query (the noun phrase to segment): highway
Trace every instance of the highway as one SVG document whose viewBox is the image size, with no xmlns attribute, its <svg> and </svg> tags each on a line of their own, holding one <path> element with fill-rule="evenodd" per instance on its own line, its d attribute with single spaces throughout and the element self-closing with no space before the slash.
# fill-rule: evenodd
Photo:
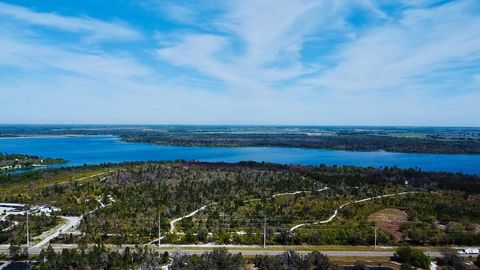
<svg viewBox="0 0 480 270">
<path fill-rule="evenodd" d="M 70 229 L 74 228 L 80 224 L 81 219 L 80 217 L 70 216 L 61 216 L 61 218 L 67 220 L 67 223 L 60 226 L 48 233 L 45 238 L 36 244 L 31 248 L 35 249 L 40 249 L 45 245 L 62 233 Z"/>
<path fill-rule="evenodd" d="M 225 247 L 230 253 L 235 254 L 240 253 L 247 256 L 264 255 L 278 255 L 285 252 L 290 248 L 287 246 L 280 246 L 268 247 L 264 249 L 258 246 L 240 246 L 228 245 L 224 246 L 218 245 L 172 245 L 166 244 L 159 248 L 153 245 L 149 245 L 161 252 L 167 251 L 171 254 L 177 252 L 191 255 L 192 254 L 200 254 L 212 251 L 213 248 Z M 380 248 L 377 250 L 329 250 L 327 246 L 325 250 L 318 250 L 318 247 L 312 248 L 328 256 L 335 257 L 391 257 L 394 253 L 395 247 L 384 248 Z M 52 248 L 56 251 L 59 252 L 64 249 L 71 249 L 79 247 L 75 244 L 51 244 Z M 441 252 L 431 250 L 433 251 L 425 251 L 426 254 L 432 257 L 441 257 Z M 0 245 L 0 254 L 8 254 L 9 250 L 9 245 Z M 34 255 L 40 253 L 40 248 L 32 248 L 28 251 Z M 302 250 L 297 250 L 298 253 L 303 254 L 307 254 L 313 251 L 305 251 L 306 246 L 302 246 Z M 136 246 L 132 244 L 122 245 L 122 249 L 126 247 L 134 248 Z M 107 245 L 109 248 L 116 249 L 116 245 Z M 292 246 L 291 249 L 295 249 L 295 247 Z M 459 255 L 462 256 L 470 256 L 468 255 Z"/>
<path fill-rule="evenodd" d="M 333 251 L 325 250 L 320 252 L 328 256 L 333 257 L 390 257 L 394 255 L 394 251 Z M 230 253 L 235 254 L 241 254 L 246 256 L 265 255 L 270 255 L 268 256 L 277 255 L 287 252 L 284 250 L 260 250 L 229 250 Z M 173 252 L 179 252 L 190 255 L 197 254 L 201 254 L 212 250 L 190 250 L 174 249 L 166 251 Z M 427 255 L 434 257 L 440 257 L 442 252 L 426 252 Z M 313 251 L 296 251 L 300 254 L 307 254 Z"/>
</svg>

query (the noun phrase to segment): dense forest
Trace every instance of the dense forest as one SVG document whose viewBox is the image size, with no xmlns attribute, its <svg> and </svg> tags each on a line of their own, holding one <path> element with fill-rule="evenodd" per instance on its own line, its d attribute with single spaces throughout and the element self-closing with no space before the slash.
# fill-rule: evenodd
<svg viewBox="0 0 480 270">
<path fill-rule="evenodd" d="M 38 259 L 39 264 L 35 265 L 33 269 L 39 270 L 74 269 L 78 270 L 89 269 L 139 269 L 143 270 L 158 269 L 162 266 L 167 266 L 173 270 L 245 270 L 249 269 L 272 270 L 338 270 L 342 269 L 357 270 L 366 270 L 370 267 L 385 267 L 391 262 L 380 263 L 369 263 L 359 260 L 352 262 L 338 262 L 317 251 L 305 254 L 301 254 L 292 250 L 276 255 L 257 255 L 253 257 L 244 256 L 240 254 L 231 254 L 224 248 L 217 249 L 197 255 L 189 255 L 176 252 L 172 254 L 165 252 L 160 254 L 145 247 L 143 248 L 137 247 L 133 248 L 127 247 L 118 251 L 107 250 L 103 245 L 97 245 L 89 249 L 84 246 L 73 250 L 64 249 L 61 253 L 57 253 L 50 247 L 42 251 Z M 392 259 L 403 270 L 413 270 L 417 267 L 429 270 L 431 259 L 420 250 L 406 246 L 397 249 Z M 480 255 L 476 259 L 473 265 L 453 252 L 446 251 L 435 262 L 443 269 L 453 269 L 458 270 L 479 269 L 474 266 L 480 267 Z"/>
<path fill-rule="evenodd" d="M 154 252 L 146 248 L 135 247 L 131 249 L 127 246 L 121 253 L 108 250 L 102 245 L 98 245 L 88 250 L 85 246 L 80 246 L 79 249 L 65 249 L 60 253 L 56 253 L 51 246 L 41 252 L 39 256 L 39 264 L 32 268 L 38 270 L 73 269 L 79 270 L 88 269 L 160 269 L 160 266 L 164 265 L 170 262 L 168 253 L 160 254 Z"/>
<path fill-rule="evenodd" d="M 131 163 L 46 170 L 25 174 L 0 176 L 0 201 L 50 204 L 62 209 L 60 215 L 81 215 L 87 213 L 79 228 L 81 234 L 65 234 L 53 241 L 60 243 L 85 243 L 142 244 L 154 242 L 158 234 L 158 219 L 160 215 L 163 243 L 192 243 L 247 244 L 260 245 L 263 241 L 263 229 L 265 225 L 267 244 L 303 244 L 374 245 L 374 226 L 378 227 L 378 244 L 450 245 L 478 245 L 480 241 L 480 177 L 460 174 L 424 172 L 412 169 L 385 168 L 381 169 L 372 168 L 316 166 L 290 166 L 265 163 L 243 162 L 235 164 L 187 162 Z M 176 222 L 172 230 L 171 221 L 197 210 L 203 206 L 207 206 L 193 215 Z M 337 208 L 339 213 L 332 220 L 324 224 L 310 224 L 329 218 Z M 398 193 L 403 195 L 361 201 L 362 199 L 385 195 Z M 307 224 L 292 231 L 292 226 Z M 349 205 L 339 209 L 344 203 Z M 99 208 L 100 203 L 107 206 Z"/>
<path fill-rule="evenodd" d="M 395 152 L 418 153 L 480 154 L 480 140 L 448 139 L 400 137 L 385 135 L 380 135 L 368 133 L 344 132 L 331 135 L 315 135 L 291 133 L 271 134 L 254 134 L 210 133 L 184 132 L 152 133 L 154 132 L 130 132 L 119 134 L 123 140 L 131 142 L 150 143 L 166 145 L 195 146 L 264 146 L 287 147 L 309 148 L 339 150 L 364 151 L 382 151 Z"/>
<path fill-rule="evenodd" d="M 39 264 L 32 268 L 37 270 L 76 269 L 80 270 L 85 269 L 158 269 L 162 266 L 167 265 L 173 270 L 179 269 L 188 270 L 221 270 L 228 269 L 232 270 L 255 269 L 262 269 L 266 270 L 275 269 L 310 269 L 335 270 L 342 268 L 326 256 L 318 252 L 313 252 L 306 255 L 301 255 L 294 251 L 289 251 L 276 256 L 267 256 L 245 257 L 240 254 L 230 254 L 226 249 L 218 249 L 198 255 L 189 255 L 176 253 L 171 256 L 166 252 L 161 255 L 146 248 L 137 247 L 132 249 L 127 247 L 120 252 L 108 251 L 104 246 L 100 245 L 88 250 L 84 247 L 72 250 L 64 249 L 61 253 L 57 253 L 50 247 L 42 251 L 39 257 Z"/>
<path fill-rule="evenodd" d="M 476 154 L 480 154 L 480 129 L 476 128 L 408 127 L 362 127 L 294 126 L 163 126 L 159 125 L 145 126 L 86 125 L 75 126 L 71 125 L 5 125 L 0 127 L 0 137 L 17 136 L 50 135 L 115 135 L 126 141 L 132 142 L 168 145 L 195 146 L 268 146 L 310 148 L 361 151 L 382 151 L 416 153 Z"/>
</svg>

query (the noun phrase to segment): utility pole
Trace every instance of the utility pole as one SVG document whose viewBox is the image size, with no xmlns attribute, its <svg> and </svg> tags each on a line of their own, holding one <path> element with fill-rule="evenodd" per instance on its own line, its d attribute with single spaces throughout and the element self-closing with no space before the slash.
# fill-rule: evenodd
<svg viewBox="0 0 480 270">
<path fill-rule="evenodd" d="M 29 206 L 26 211 L 26 230 L 27 246 L 27 250 L 28 250 L 30 246 L 29 235 Z"/>
<path fill-rule="evenodd" d="M 374 230 L 375 234 L 374 243 L 374 249 L 376 249 L 377 245 L 377 223 L 375 220 Z"/>
<path fill-rule="evenodd" d="M 161 242 L 161 215 L 159 212 L 158 221 L 158 245 L 160 248 Z"/>
<path fill-rule="evenodd" d="M 263 240 L 263 248 L 266 248 L 266 214 L 264 217 L 264 225 Z"/>
<path fill-rule="evenodd" d="M 29 230 L 29 214 L 30 206 L 31 205 L 27 204 L 26 215 L 26 228 L 27 246 L 27 254 L 30 247 Z M 29 183 L 29 195 L 33 194 L 33 183 L 31 180 Z"/>
</svg>

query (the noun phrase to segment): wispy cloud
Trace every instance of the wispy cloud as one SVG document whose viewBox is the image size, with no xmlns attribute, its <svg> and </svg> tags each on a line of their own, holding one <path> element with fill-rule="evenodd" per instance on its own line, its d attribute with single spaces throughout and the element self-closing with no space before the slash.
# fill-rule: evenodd
<svg viewBox="0 0 480 270">
<path fill-rule="evenodd" d="M 297 0 L 191 1 L 187 0 L 175 1 L 143 0 L 139 9 L 103 16 L 99 13 L 91 14 L 86 10 L 65 14 L 51 7 L 39 9 L 0 3 L 0 92 L 7 105 L 0 107 L 0 122 L 10 119 L 32 119 L 38 122 L 54 119 L 60 111 L 65 122 L 96 122 L 194 123 L 209 124 L 221 123 L 244 124 L 365 124 L 480 125 L 478 101 L 480 97 L 480 3 L 475 0 L 441 1 L 379 0 L 331 1 Z"/>
<path fill-rule="evenodd" d="M 476 63 L 480 63 L 480 37 L 478 30 L 480 26 L 480 17 L 473 11 L 478 4 L 473 1 L 462 1 L 426 9 L 421 8 L 417 9 L 406 10 L 396 23 L 390 23 L 378 27 L 374 27 L 351 42 L 343 45 L 335 56 L 336 60 L 335 67 L 317 75 L 309 83 L 329 89 L 343 91 L 372 91 L 385 90 L 392 91 L 399 89 L 425 87 L 424 82 L 441 71 L 445 75 L 454 75 L 459 67 Z M 442 88 L 441 82 L 442 78 L 435 77 L 430 87 Z M 469 80 L 469 74 L 463 73 L 465 80 Z M 445 69 L 449 69 L 451 71 L 445 74 Z"/>
<path fill-rule="evenodd" d="M 142 36 L 139 32 L 119 22 L 112 23 L 85 17 L 86 18 L 62 16 L 54 13 L 45 13 L 39 12 L 26 8 L 8 4 L 0 3 L 0 17 L 8 17 L 17 20 L 21 23 L 38 26 L 53 28 L 68 32 L 77 33 L 81 33 L 86 36 L 84 40 L 90 42 L 95 42 L 109 40 L 139 40 Z"/>
<path fill-rule="evenodd" d="M 129 78 L 133 78 L 150 74 L 151 70 L 147 67 L 139 63 L 133 58 L 123 55 L 108 54 L 100 51 L 92 52 L 85 51 L 80 48 L 70 48 L 66 46 L 46 44 L 39 43 L 26 37 L 11 36 L 0 31 L 3 35 L 0 38 L 1 49 L 0 52 L 0 66 L 20 69 L 23 74 L 49 74 L 54 77 L 64 73 L 102 81 L 117 84 Z"/>
<path fill-rule="evenodd" d="M 207 24 L 213 25 L 212 32 L 220 34 L 184 34 L 175 45 L 157 50 L 159 57 L 173 64 L 186 66 L 231 84 L 253 80 L 258 83 L 277 84 L 282 80 L 290 80 L 310 76 L 299 84 L 335 91 L 357 90 L 372 91 L 383 89 L 391 90 L 429 75 L 444 64 L 450 65 L 452 61 L 462 61 L 476 59 L 480 47 L 478 33 L 480 19 L 473 9 L 479 5 L 473 1 L 465 1 L 425 8 L 414 2 L 405 3 L 404 8 L 399 14 L 389 15 L 385 12 L 373 1 L 359 1 L 355 4 L 347 5 L 314 1 L 284 1 L 280 3 L 269 1 L 242 1 L 229 5 L 225 13 L 212 18 Z M 343 44 L 337 44 L 336 52 L 328 57 L 334 61 L 333 68 L 324 68 L 324 63 L 317 63 L 313 66 L 306 66 L 300 59 L 306 43 L 311 37 L 320 37 L 329 31 L 335 31 L 340 35 L 350 36 L 351 40 Z M 348 18 L 351 6 L 361 6 L 386 23 L 375 25 L 362 32 L 355 32 L 354 26 L 349 25 Z M 320 46 L 323 44 L 310 43 L 310 47 Z M 323 53 L 317 49 L 316 54 Z"/>
<path fill-rule="evenodd" d="M 318 17 L 318 12 L 325 14 L 336 7 L 323 5 L 318 2 L 281 1 L 283 3 L 264 1 L 243 1 L 232 3 L 225 7 L 225 12 L 211 18 L 206 24 L 210 26 L 209 33 L 187 33 L 175 36 L 177 40 L 166 42 L 167 46 L 158 49 L 157 54 L 160 58 L 172 64 L 184 66 L 221 80 L 231 86 L 237 86 L 258 89 L 280 81 L 292 79 L 309 71 L 299 60 L 299 54 L 303 43 L 319 22 L 313 18 Z"/>
</svg>

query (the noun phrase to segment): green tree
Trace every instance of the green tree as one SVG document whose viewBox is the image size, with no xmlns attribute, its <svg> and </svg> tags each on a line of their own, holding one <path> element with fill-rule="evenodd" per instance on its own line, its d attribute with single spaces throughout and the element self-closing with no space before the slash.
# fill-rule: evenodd
<svg viewBox="0 0 480 270">
<path fill-rule="evenodd" d="M 431 262 L 430 258 L 421 251 L 421 250 L 409 247 L 410 246 L 404 246 L 406 247 L 402 247 L 398 248 L 395 254 L 393 259 L 401 263 L 407 263 L 412 265 L 418 267 L 426 269 L 430 267 L 430 262 Z"/>
<path fill-rule="evenodd" d="M 169 253 L 166 251 L 162 254 L 161 263 L 164 264 L 169 262 L 169 257 L 170 259 Z"/>
<path fill-rule="evenodd" d="M 414 267 L 408 263 L 402 263 L 400 269 L 401 270 L 415 270 L 415 267 Z"/>
<path fill-rule="evenodd" d="M 305 256 L 304 260 L 306 265 L 306 268 L 316 270 L 335 270 L 339 269 L 338 265 L 335 263 L 331 261 L 329 257 L 317 251 L 315 251 Z"/>
<path fill-rule="evenodd" d="M 353 267 L 353 270 L 368 270 L 368 268 L 367 264 L 363 261 L 356 261 Z"/>
<path fill-rule="evenodd" d="M 13 258 L 15 259 L 16 258 L 20 255 L 21 251 L 21 247 L 18 243 L 14 242 L 12 242 L 9 247 L 9 255 Z"/>
<path fill-rule="evenodd" d="M 445 251 L 443 252 L 442 253 L 442 257 L 438 259 L 438 264 L 447 267 L 452 268 L 456 270 L 462 270 L 467 269 L 467 267 L 464 260 L 454 251 Z"/>
</svg>

